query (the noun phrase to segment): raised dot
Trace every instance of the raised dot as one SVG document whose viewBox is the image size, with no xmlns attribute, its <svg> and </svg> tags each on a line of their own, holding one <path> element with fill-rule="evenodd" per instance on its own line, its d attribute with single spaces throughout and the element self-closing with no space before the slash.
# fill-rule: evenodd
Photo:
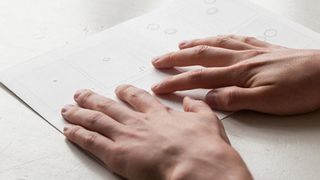
<svg viewBox="0 0 320 180">
<path fill-rule="evenodd" d="M 110 62 L 111 60 L 111 58 L 107 57 L 105 57 L 101 60 L 104 62 Z"/>
<path fill-rule="evenodd" d="M 170 35 L 176 34 L 177 32 L 177 30 L 173 28 L 169 28 L 169 29 L 164 30 L 164 33 Z"/>
<path fill-rule="evenodd" d="M 141 71 L 145 71 L 146 69 L 146 67 L 144 66 L 140 66 L 139 69 Z"/>
<path fill-rule="evenodd" d="M 267 29 L 266 31 L 265 29 L 264 35 L 268 38 L 277 36 L 278 33 L 276 29 Z"/>
<path fill-rule="evenodd" d="M 86 27 L 82 30 L 86 33 L 90 32 L 89 31 L 88 27 Z"/>
<path fill-rule="evenodd" d="M 160 25 L 156 24 L 149 24 L 147 27 L 147 29 L 154 31 L 159 30 L 160 29 Z"/>
<path fill-rule="evenodd" d="M 207 9 L 206 13 L 209 15 L 213 15 L 217 13 L 218 13 L 219 9 L 218 11 L 218 8 L 214 7 L 210 7 L 212 8 Z"/>
</svg>

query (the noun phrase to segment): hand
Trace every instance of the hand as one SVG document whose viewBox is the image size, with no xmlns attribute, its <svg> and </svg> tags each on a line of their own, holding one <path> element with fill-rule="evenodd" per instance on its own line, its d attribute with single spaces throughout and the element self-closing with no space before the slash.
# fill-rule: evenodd
<svg viewBox="0 0 320 180">
<path fill-rule="evenodd" d="M 145 91 L 128 85 L 124 85 L 117 88 L 116 93 L 119 98 L 131 105 L 134 110 L 88 90 L 79 91 L 74 98 L 80 107 L 71 105 L 67 106 L 62 109 L 62 116 L 73 125 L 67 126 L 64 130 L 65 136 L 71 141 L 98 157 L 109 169 L 126 178 L 132 180 L 193 180 L 197 179 L 202 180 L 225 179 L 251 179 L 250 174 L 243 161 L 237 153 L 230 145 L 222 124 L 211 110 L 204 102 L 185 98 L 183 104 L 185 112 L 175 111 L 163 105 L 154 97 Z"/>
<path fill-rule="evenodd" d="M 213 109 L 228 111 L 251 110 L 280 115 L 295 114 L 307 112 L 315 110 L 320 107 L 320 50 L 306 50 L 292 49 L 274 45 L 249 37 L 233 36 L 224 36 L 186 41 L 180 44 L 181 50 L 164 55 L 154 60 L 153 65 L 157 68 L 168 68 L 197 65 L 206 67 L 201 69 L 187 72 L 171 77 L 158 84 L 153 86 L 153 91 L 159 94 L 170 93 L 176 91 L 199 88 L 212 89 L 206 96 L 206 101 Z"/>
</svg>

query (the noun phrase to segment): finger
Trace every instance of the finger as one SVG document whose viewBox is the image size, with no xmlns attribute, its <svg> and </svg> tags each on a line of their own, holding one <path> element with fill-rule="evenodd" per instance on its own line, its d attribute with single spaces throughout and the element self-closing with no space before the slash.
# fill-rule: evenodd
<svg viewBox="0 0 320 180">
<path fill-rule="evenodd" d="M 211 109 L 205 102 L 198 100 L 191 99 L 190 97 L 185 97 L 183 100 L 183 105 L 184 111 L 189 112 L 201 113 L 206 114 L 211 114 L 214 112 Z"/>
<path fill-rule="evenodd" d="M 236 40 L 238 40 L 244 43 L 248 44 L 252 46 L 258 47 L 262 47 L 263 48 L 273 46 L 273 45 L 265 41 L 260 40 L 254 37 L 241 36 L 237 35 L 232 35 L 232 38 Z"/>
<path fill-rule="evenodd" d="M 260 102 L 262 98 L 261 95 L 264 89 L 264 87 L 249 88 L 244 88 L 238 87 L 232 86 L 234 87 L 228 87 L 217 89 L 215 89 L 209 92 L 206 96 L 206 101 L 213 109 L 225 111 L 229 111 L 250 110 L 255 110 L 260 108 L 261 104 Z"/>
<path fill-rule="evenodd" d="M 166 79 L 160 83 L 153 86 L 152 89 L 155 93 L 160 94 L 164 94 L 171 93 L 175 91 L 187 90 L 201 88 L 208 89 L 224 87 L 236 85 L 238 86 L 242 86 L 242 77 L 237 75 L 237 70 L 232 67 L 225 67 L 223 68 L 208 68 L 200 69 L 183 73 L 170 77 Z"/>
<path fill-rule="evenodd" d="M 219 67 L 231 65 L 241 60 L 241 52 L 219 48 L 207 46 L 208 45 L 201 45 L 186 49 L 175 52 L 170 53 L 159 57 L 152 62 L 155 68 L 171 68 L 177 66 L 190 66 L 199 65 L 207 67 Z"/>
<path fill-rule="evenodd" d="M 132 110 L 110 99 L 95 93 L 90 90 L 79 90 L 74 96 L 75 101 L 79 104 L 78 105 L 84 108 L 90 109 L 102 112 L 114 119 L 122 123 L 126 123 L 129 119 L 130 121 L 131 117 L 135 117 L 136 113 Z"/>
<path fill-rule="evenodd" d="M 86 109 L 80 108 L 76 106 L 70 105 L 63 107 L 62 112 L 61 112 L 63 117 L 69 122 L 76 125 L 79 125 L 87 129 L 104 135 L 114 140 L 123 130 L 123 125 L 109 117 L 101 112 Z"/>
<path fill-rule="evenodd" d="M 214 47 L 218 47 L 227 49 L 236 50 L 246 50 L 256 48 L 250 44 L 243 42 L 233 38 L 233 35 L 222 35 L 224 36 L 209 37 L 211 38 L 196 39 L 188 41 L 184 41 L 179 44 L 179 48 L 182 49 L 190 48 L 193 47 L 201 45 L 205 45 Z"/>
<path fill-rule="evenodd" d="M 116 90 L 116 95 L 122 100 L 126 102 L 132 106 L 135 109 L 140 112 L 146 112 L 153 111 L 164 110 L 167 108 L 162 104 L 153 96 L 149 93 L 144 90 L 135 87 L 130 85 L 120 85 Z"/>
<path fill-rule="evenodd" d="M 230 144 L 229 138 L 227 136 L 223 125 L 216 115 L 211 109 L 205 102 L 199 100 L 195 100 L 188 97 L 185 97 L 183 101 L 183 106 L 185 111 L 188 112 L 192 112 L 209 115 L 212 116 L 212 115 L 215 117 L 219 131 L 220 134 L 223 139 L 229 144 Z"/>
<path fill-rule="evenodd" d="M 64 128 L 64 135 L 65 135 L 67 139 L 76 144 L 83 149 L 91 153 L 98 158 L 104 162 L 108 167 L 107 160 L 110 158 L 108 157 L 111 153 L 112 149 L 114 149 L 114 142 L 108 138 L 101 135 L 97 133 L 89 131 L 80 126 L 74 125 L 69 125 Z"/>
</svg>

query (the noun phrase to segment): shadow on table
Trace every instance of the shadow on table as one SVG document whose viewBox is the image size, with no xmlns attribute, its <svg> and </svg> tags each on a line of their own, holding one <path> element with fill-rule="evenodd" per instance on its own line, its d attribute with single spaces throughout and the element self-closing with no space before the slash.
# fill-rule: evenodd
<svg viewBox="0 0 320 180">
<path fill-rule="evenodd" d="M 126 179 L 119 176 L 108 170 L 106 169 L 108 169 L 105 164 L 92 154 L 87 151 L 84 150 L 75 144 L 67 140 L 66 139 L 66 144 L 69 148 L 73 155 L 77 157 L 77 159 L 79 159 L 81 163 L 81 165 L 86 167 L 92 171 L 98 176 L 101 176 L 101 178 L 109 180 L 126 180 Z M 96 166 L 100 166 L 99 168 Z"/>
<path fill-rule="evenodd" d="M 254 144 L 260 144 L 276 146 L 280 147 L 286 144 L 289 145 L 302 145 L 313 144 L 319 140 L 320 136 L 320 110 L 313 112 L 299 115 L 289 116 L 277 116 L 264 114 L 255 112 L 247 111 L 238 112 L 234 114 L 223 120 L 224 125 L 227 133 L 232 141 L 237 144 Z"/>
<path fill-rule="evenodd" d="M 300 115 L 282 116 L 271 115 L 260 113 L 249 111 L 244 111 L 238 112 L 230 116 L 229 119 L 233 121 L 237 121 L 237 123 L 257 128 L 278 128 L 283 129 L 281 128 L 290 129 L 295 129 L 316 128 L 320 128 L 320 110 L 309 113 L 301 114 Z"/>
</svg>

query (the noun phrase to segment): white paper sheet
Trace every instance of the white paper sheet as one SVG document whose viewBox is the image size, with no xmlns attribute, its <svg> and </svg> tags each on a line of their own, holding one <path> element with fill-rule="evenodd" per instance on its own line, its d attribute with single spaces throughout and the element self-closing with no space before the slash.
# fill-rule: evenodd
<svg viewBox="0 0 320 180">
<path fill-rule="evenodd" d="M 79 89 L 91 89 L 109 97 L 115 98 L 113 91 L 118 84 L 127 83 L 149 90 L 151 85 L 171 75 L 172 73 L 158 71 L 153 68 L 150 61 L 154 57 L 168 52 L 177 50 L 177 44 L 182 40 L 212 36 L 223 34 L 237 34 L 251 36 L 273 43 L 296 48 L 319 47 L 320 39 L 318 34 L 286 19 L 277 15 L 273 15 L 266 11 L 244 0 L 181 0 L 174 1 L 169 5 L 151 13 L 138 17 L 97 34 L 82 42 L 56 50 L 1 72 L 0 77 L 1 82 L 57 129 L 61 130 L 65 123 L 60 114 L 60 110 L 63 105 L 73 103 L 73 93 Z M 207 90 L 195 90 L 186 92 L 182 92 L 159 98 L 166 104 L 174 108 L 181 109 L 181 100 L 183 96 L 188 95 L 199 99 L 203 98 Z M 228 113 L 218 112 L 219 119 L 225 117 Z"/>
</svg>

